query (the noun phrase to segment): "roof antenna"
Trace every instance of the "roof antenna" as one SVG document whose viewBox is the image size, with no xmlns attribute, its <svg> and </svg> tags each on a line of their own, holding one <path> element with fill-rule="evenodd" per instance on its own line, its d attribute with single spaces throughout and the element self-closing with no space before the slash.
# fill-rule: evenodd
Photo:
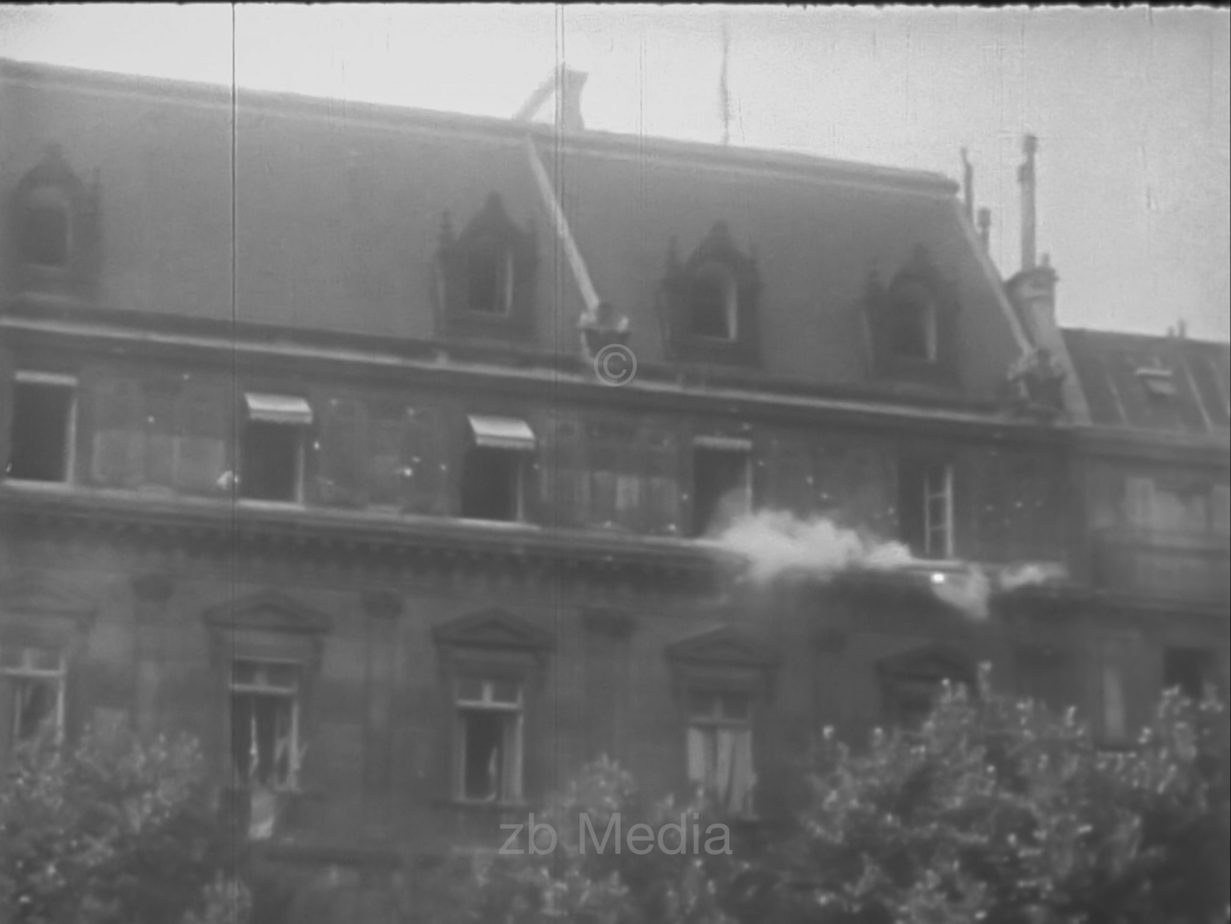
<svg viewBox="0 0 1231 924">
<path fill-rule="evenodd" d="M 722 144 L 726 147 L 730 142 L 730 130 L 731 108 L 729 85 L 728 80 L 729 58 L 729 28 L 727 20 L 724 16 L 722 27 L 722 56 L 719 89 L 719 96 L 722 124 Z"/>
</svg>

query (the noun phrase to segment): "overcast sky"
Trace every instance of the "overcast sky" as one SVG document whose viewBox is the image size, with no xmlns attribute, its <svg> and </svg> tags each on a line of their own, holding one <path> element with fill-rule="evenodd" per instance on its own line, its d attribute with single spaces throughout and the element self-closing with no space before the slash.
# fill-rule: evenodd
<svg viewBox="0 0 1231 924">
<path fill-rule="evenodd" d="M 966 146 L 975 165 L 976 198 L 993 211 L 992 254 L 1006 277 L 1019 269 L 1019 207 L 1015 173 L 1023 131 L 1039 136 L 1039 250 L 1050 253 L 1060 276 L 1059 310 L 1062 324 L 1160 333 L 1183 317 L 1192 337 L 1229 338 L 1231 17 L 1226 9 L 962 9 L 527 5 L 299 6 L 215 5 L 0 6 L 0 57 L 223 83 L 336 97 L 499 116 L 511 116 L 559 60 L 589 73 L 582 110 L 591 128 L 718 142 L 722 133 L 718 88 L 724 19 L 730 34 L 731 143 L 960 174 L 959 148 Z"/>
</svg>

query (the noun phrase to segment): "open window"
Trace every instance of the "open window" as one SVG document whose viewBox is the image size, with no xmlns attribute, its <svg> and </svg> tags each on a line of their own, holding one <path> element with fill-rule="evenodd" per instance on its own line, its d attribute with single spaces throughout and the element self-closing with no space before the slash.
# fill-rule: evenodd
<svg viewBox="0 0 1231 924">
<path fill-rule="evenodd" d="M 63 652 L 57 649 L 28 645 L 0 644 L 0 758 L 46 734 L 57 742 L 63 737 L 65 718 L 66 660 Z"/>
<path fill-rule="evenodd" d="M 38 372 L 18 371 L 14 381 L 10 449 L 7 477 L 11 480 L 57 483 L 71 482 L 75 442 L 76 378 Z"/>
<path fill-rule="evenodd" d="M 295 662 L 236 658 L 231 665 L 229 697 L 232 766 L 238 780 L 247 785 L 258 785 L 274 789 L 293 789 L 297 782 L 300 758 L 299 724 L 300 718 L 299 681 L 301 666 Z"/>
<path fill-rule="evenodd" d="M 443 326 L 451 332 L 505 337 L 528 335 L 532 330 L 537 257 L 536 236 L 533 227 L 524 230 L 511 220 L 499 195 L 493 193 L 459 235 L 454 234 L 450 217 L 446 212 L 442 225 L 437 255 L 439 289 Z"/>
<path fill-rule="evenodd" d="M 702 788 L 735 816 L 753 815 L 757 779 L 755 734 L 758 714 L 772 697 L 774 676 L 779 659 L 776 652 L 759 639 L 735 627 L 725 626 L 705 631 L 673 643 L 666 650 L 683 714 L 683 748 L 688 785 Z"/>
<path fill-rule="evenodd" d="M 522 684 L 517 681 L 468 674 L 457 679 L 455 698 L 455 730 L 454 793 L 461 801 L 513 803 L 522 799 L 524 709 Z"/>
<path fill-rule="evenodd" d="M 752 510 L 752 481 L 751 444 L 747 440 L 723 437 L 699 437 L 693 443 L 693 511 L 692 536 L 702 536 L 721 529 Z"/>
<path fill-rule="evenodd" d="M 725 691 L 694 689 L 689 694 L 686 745 L 689 782 L 707 792 L 729 811 L 738 815 L 752 814 L 752 797 L 756 779 L 754 767 L 752 715 L 753 694 L 743 690 Z"/>
<path fill-rule="evenodd" d="M 934 559 L 948 559 L 954 556 L 953 468 L 949 464 L 929 461 L 907 460 L 899 466 L 899 499 L 898 512 L 901 541 L 907 545 L 915 556 Z"/>
<path fill-rule="evenodd" d="M 312 694 L 330 618 L 278 593 L 266 592 L 223 603 L 202 615 L 210 631 L 214 667 L 221 694 L 219 722 L 220 739 L 217 760 L 239 816 L 238 820 L 252 839 L 266 839 L 278 833 L 279 820 L 290 800 L 303 789 L 303 774 L 311 736 Z"/>
<path fill-rule="evenodd" d="M 668 336 L 669 358 L 692 362 L 753 363 L 758 358 L 757 311 L 761 287 L 761 280 L 755 256 L 736 247 L 726 222 L 715 224 L 687 260 L 680 261 L 674 240 L 668 252 L 666 272 L 659 290 L 660 307 Z"/>
<path fill-rule="evenodd" d="M 540 688 L 552 639 L 547 632 L 527 621 L 502 610 L 490 609 L 463 616 L 435 627 L 432 634 L 440 650 L 449 707 L 444 732 L 452 747 L 442 749 L 448 758 L 448 789 L 451 799 L 462 805 L 514 805 L 525 800 L 531 768 L 534 691 Z"/>
<path fill-rule="evenodd" d="M 299 397 L 253 393 L 246 393 L 245 397 L 245 416 L 241 435 L 239 489 L 242 498 L 287 503 L 301 503 L 303 494 L 305 435 L 313 419 L 311 408 L 307 401 Z"/>
<path fill-rule="evenodd" d="M 527 481 L 535 447 L 534 433 L 526 422 L 520 419 L 473 415 L 468 418 L 471 436 L 464 459 L 461 483 L 460 513 L 463 518 L 509 522 L 520 522 L 526 518 Z"/>
</svg>

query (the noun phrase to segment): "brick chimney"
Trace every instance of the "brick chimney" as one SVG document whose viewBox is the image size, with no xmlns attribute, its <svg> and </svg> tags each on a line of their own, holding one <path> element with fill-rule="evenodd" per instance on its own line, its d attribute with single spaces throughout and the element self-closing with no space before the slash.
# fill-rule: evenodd
<svg viewBox="0 0 1231 924">
<path fill-rule="evenodd" d="M 1036 191 L 1035 158 L 1038 148 L 1037 137 L 1028 134 L 1023 136 L 1023 151 L 1025 158 L 1018 171 L 1018 178 L 1021 189 L 1021 269 L 1024 273 L 1034 268 L 1036 264 L 1036 218 L 1035 195 Z"/>
<path fill-rule="evenodd" d="M 1036 212 L 1035 203 L 1036 187 L 1035 158 L 1038 148 L 1038 142 L 1035 136 L 1028 134 L 1023 137 L 1024 160 L 1017 171 L 1021 190 L 1021 270 L 1006 283 L 1009 296 L 1035 346 L 1045 345 L 1057 328 L 1055 295 L 1058 277 L 1045 254 L 1041 263 L 1036 263 Z"/>
<path fill-rule="evenodd" d="M 582 72 L 567 69 L 563 69 L 560 78 L 558 103 L 559 107 L 559 124 L 563 129 L 571 131 L 584 131 L 584 122 L 581 112 L 581 97 L 588 75 Z"/>
</svg>

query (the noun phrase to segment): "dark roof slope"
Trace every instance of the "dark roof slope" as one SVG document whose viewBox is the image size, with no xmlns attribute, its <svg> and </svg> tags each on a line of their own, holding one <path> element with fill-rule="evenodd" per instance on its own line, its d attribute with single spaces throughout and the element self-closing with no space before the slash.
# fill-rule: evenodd
<svg viewBox="0 0 1231 924">
<path fill-rule="evenodd" d="M 1229 427 L 1228 368 L 1231 363 L 1231 345 L 1180 338 L 1076 329 L 1064 329 L 1063 336 L 1089 405 L 1093 425 L 1192 436 L 1227 436 Z"/>
<path fill-rule="evenodd" d="M 58 144 L 79 176 L 100 176 L 103 261 L 99 300 L 111 307 L 404 338 L 436 337 L 435 252 L 444 211 L 459 230 L 495 191 L 515 224 L 537 228 L 539 260 L 534 314 L 541 348 L 574 352 L 582 301 L 531 170 L 526 139 L 534 138 L 600 296 L 631 316 L 633 349 L 647 363 L 665 355 L 654 297 L 672 236 L 684 258 L 717 221 L 725 221 L 740 248 L 755 248 L 763 284 L 759 322 L 764 374 L 820 385 L 860 385 L 871 380 L 860 303 L 872 268 L 887 282 L 922 244 L 955 285 L 961 306 L 958 329 L 961 386 L 968 395 L 991 396 L 1022 347 L 1002 287 L 956 200 L 954 182 L 934 174 L 776 153 L 590 132 L 570 133 L 503 120 L 87 72 L 0 61 L 0 188 L 12 189 L 50 143 Z"/>
</svg>

